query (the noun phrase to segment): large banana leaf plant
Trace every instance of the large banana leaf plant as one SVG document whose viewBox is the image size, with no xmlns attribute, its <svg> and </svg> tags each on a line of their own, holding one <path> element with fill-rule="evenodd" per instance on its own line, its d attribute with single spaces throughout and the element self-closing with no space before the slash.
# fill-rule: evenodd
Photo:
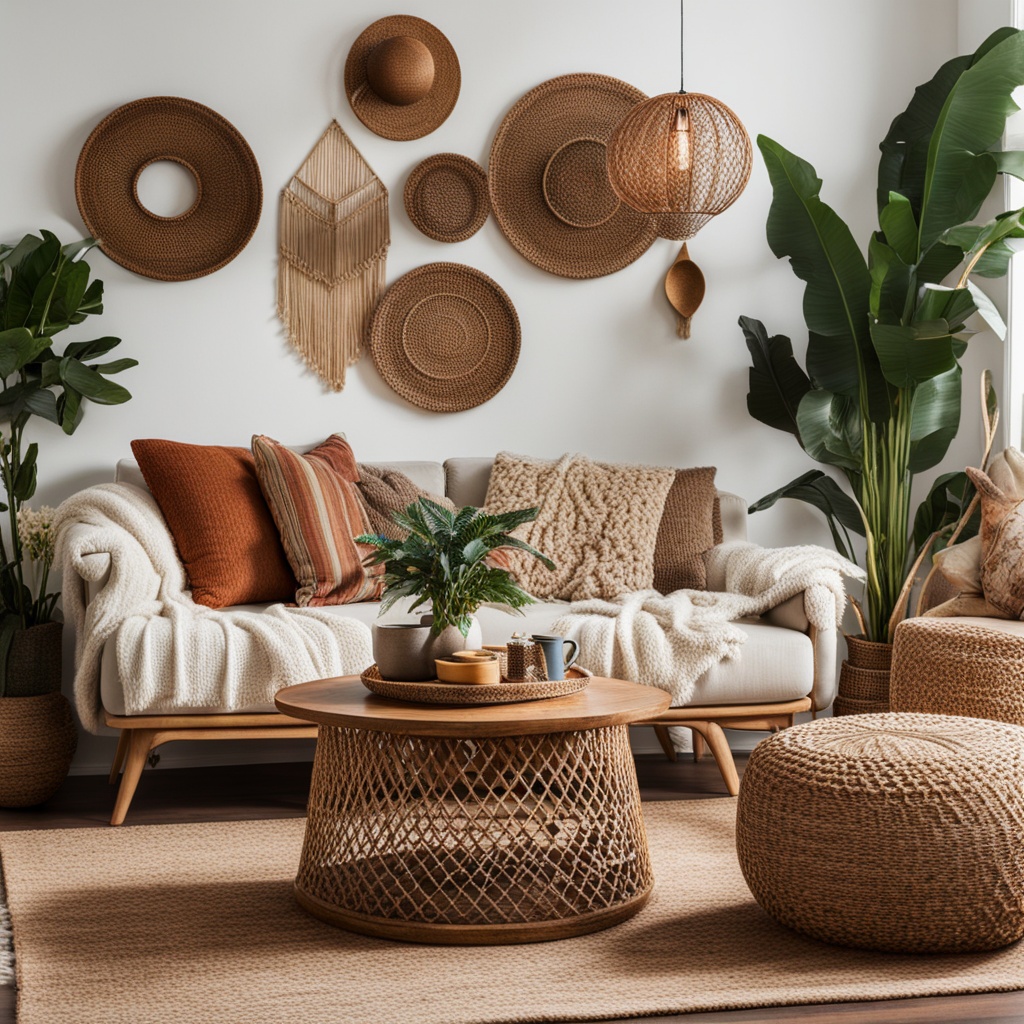
<svg viewBox="0 0 1024 1024">
<path fill-rule="evenodd" d="M 967 348 L 967 321 L 977 312 L 1003 338 L 1006 330 L 994 305 L 971 278 L 1004 276 L 1012 251 L 1007 239 L 1024 236 L 1021 210 L 1007 211 L 985 224 L 972 224 L 1001 172 L 1024 178 L 1024 152 L 998 152 L 1007 117 L 1018 109 L 1010 95 L 1024 80 L 1024 32 L 1005 27 L 992 34 L 975 53 L 947 61 L 930 81 L 918 87 L 907 109 L 896 117 L 881 144 L 877 194 L 879 227 L 868 242 L 866 259 L 845 222 L 818 197 L 822 184 L 812 165 L 763 135 L 757 139 L 774 191 L 767 222 L 768 243 L 778 258 L 788 257 L 795 274 L 806 283 L 802 308 L 809 333 L 805 371 L 796 360 L 789 337 L 769 335 L 762 322 L 740 318 L 752 360 L 747 405 L 752 417 L 793 434 L 808 455 L 845 475 L 849 493 L 822 470 L 812 470 L 752 505 L 751 512 L 769 507 L 783 496 L 806 500 L 825 514 L 838 550 L 853 558 L 852 532 L 866 537 L 867 602 L 866 631 L 871 640 L 888 641 L 906 608 L 908 581 L 927 550 L 959 528 L 973 496 L 964 473 L 939 475 L 911 523 L 911 490 L 914 477 L 939 465 L 959 427 L 962 384 L 960 358 Z"/>
<path fill-rule="evenodd" d="M 131 358 L 95 362 L 121 343 L 119 338 L 107 337 L 68 344 L 60 354 L 52 348 L 55 335 L 103 311 L 103 283 L 90 280 L 90 269 L 83 257 L 97 242 L 90 238 L 64 247 L 52 233 L 42 230 L 39 236 L 28 234 L 13 246 L 0 244 L 0 481 L 4 490 L 0 513 L 8 513 L 10 529 L 6 541 L 0 533 L 0 696 L 4 691 L 7 657 L 13 632 L 50 621 L 58 594 L 47 594 L 45 572 L 36 595 L 26 583 L 26 557 L 18 527 L 19 513 L 36 491 L 38 442 L 23 445 L 25 431 L 33 414 L 59 425 L 65 434 L 72 435 L 82 420 L 84 400 L 106 405 L 122 404 L 132 397 L 125 388 L 106 378 L 138 364 Z"/>
</svg>

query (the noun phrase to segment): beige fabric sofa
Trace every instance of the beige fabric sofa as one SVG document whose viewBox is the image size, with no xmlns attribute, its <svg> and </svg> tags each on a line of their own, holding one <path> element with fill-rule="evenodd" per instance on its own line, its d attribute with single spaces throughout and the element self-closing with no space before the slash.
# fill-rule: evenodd
<svg viewBox="0 0 1024 1024">
<path fill-rule="evenodd" d="M 808 624 L 800 595 L 761 618 L 740 623 L 747 636 L 741 657 L 715 665 L 698 680 L 693 702 L 685 708 L 672 709 L 654 725 L 667 756 L 675 757 L 667 732 L 669 725 L 682 725 L 694 730 L 696 756 L 703 752 L 703 739 L 711 746 L 730 793 L 738 792 L 738 779 L 722 728 L 769 729 L 791 724 L 797 712 L 828 708 L 834 697 L 836 636 L 817 634 Z M 112 640 L 104 648 L 99 682 L 105 722 L 121 734 L 110 781 L 124 768 L 111 824 L 123 821 L 150 750 L 174 739 L 280 738 L 315 735 L 315 727 L 277 713 L 272 704 L 253 706 L 229 714 L 219 707 L 193 708 L 187 713 L 128 716 Z M 446 494 L 457 506 L 483 504 L 493 460 L 489 458 L 454 458 L 442 463 L 419 461 L 374 464 L 401 471 L 427 492 Z M 543 632 L 565 610 L 566 604 L 546 602 L 527 607 L 525 618 L 485 607 L 478 612 L 484 643 L 503 643 L 514 631 Z M 724 540 L 746 539 L 746 503 L 736 495 L 720 492 Z M 333 606 L 332 613 L 371 623 L 378 616 L 378 603 Z M 136 462 L 123 460 L 117 464 L 115 481 L 147 489 Z M 89 600 L 105 585 L 105 576 L 86 586 Z M 709 590 L 722 589 L 722 580 L 708 579 Z M 109 559 L 103 552 L 90 557 Z"/>
</svg>

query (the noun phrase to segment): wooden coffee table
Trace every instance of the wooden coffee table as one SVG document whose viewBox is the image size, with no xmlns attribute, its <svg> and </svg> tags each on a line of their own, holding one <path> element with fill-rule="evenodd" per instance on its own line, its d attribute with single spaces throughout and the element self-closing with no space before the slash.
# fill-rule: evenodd
<svg viewBox="0 0 1024 1024">
<path fill-rule="evenodd" d="M 275 702 L 283 713 L 320 724 L 305 837 L 295 889 L 300 904 L 315 916 L 346 929 L 391 939 L 444 944 L 501 944 L 561 939 L 609 927 L 637 913 L 650 897 L 653 881 L 627 725 L 657 716 L 669 706 L 669 695 L 655 688 L 599 677 L 577 694 L 535 702 L 466 708 L 399 702 L 370 694 L 356 676 L 301 684 L 280 690 Z"/>
</svg>

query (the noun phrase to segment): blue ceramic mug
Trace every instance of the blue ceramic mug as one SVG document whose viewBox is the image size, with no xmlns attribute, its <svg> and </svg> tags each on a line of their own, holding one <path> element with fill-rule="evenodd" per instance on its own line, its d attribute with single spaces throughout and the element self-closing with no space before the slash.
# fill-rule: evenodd
<svg viewBox="0 0 1024 1024">
<path fill-rule="evenodd" d="M 556 636 L 544 635 L 533 635 L 529 638 L 542 647 L 548 680 L 564 680 L 566 670 L 574 664 L 578 657 L 579 649 L 575 641 Z M 572 649 L 571 653 L 567 659 L 564 652 L 566 644 L 571 645 Z"/>
</svg>

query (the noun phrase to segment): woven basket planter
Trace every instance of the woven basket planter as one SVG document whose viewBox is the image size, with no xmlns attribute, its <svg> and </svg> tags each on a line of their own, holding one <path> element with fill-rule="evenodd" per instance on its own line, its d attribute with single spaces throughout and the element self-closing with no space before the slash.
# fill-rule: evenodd
<svg viewBox="0 0 1024 1024">
<path fill-rule="evenodd" d="M 13 636 L 8 658 L 5 697 L 31 697 L 60 691 L 62 671 L 62 622 L 50 622 L 27 629 L 16 631 Z"/>
<path fill-rule="evenodd" d="M 0 807 L 27 807 L 41 803 L 53 795 L 66 777 L 77 745 L 77 733 L 69 703 L 61 693 L 55 692 L 37 696 L 0 698 Z"/>
<path fill-rule="evenodd" d="M 848 659 L 843 661 L 839 679 L 838 694 L 833 707 L 833 715 L 838 716 L 850 714 L 879 713 L 889 711 L 889 689 L 892 648 L 891 644 L 870 641 L 858 636 L 847 636 Z"/>
</svg>

